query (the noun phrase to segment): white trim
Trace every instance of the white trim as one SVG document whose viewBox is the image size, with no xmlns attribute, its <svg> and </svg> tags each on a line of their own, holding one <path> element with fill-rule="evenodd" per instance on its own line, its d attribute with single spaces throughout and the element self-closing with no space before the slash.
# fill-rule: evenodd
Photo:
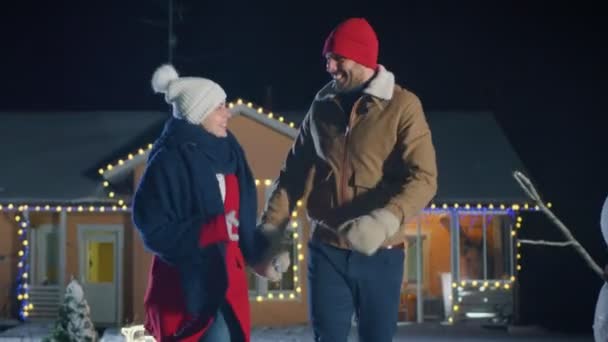
<svg viewBox="0 0 608 342">
<path fill-rule="evenodd" d="M 66 267 L 67 237 L 67 213 L 62 211 L 59 215 L 60 215 L 59 226 L 58 228 L 60 252 L 59 253 L 59 265 L 58 276 L 59 278 L 58 283 L 64 288 L 67 284 L 66 277 L 66 273 L 67 265 Z M 64 294 L 60 290 L 60 299 L 62 299 Z"/>
<path fill-rule="evenodd" d="M 123 320 L 123 272 L 124 226 L 120 224 L 77 224 L 78 240 L 78 268 L 81 280 L 84 275 L 81 262 L 82 262 L 83 249 L 84 247 L 83 242 L 85 233 L 93 231 L 116 233 L 117 241 L 115 260 L 116 264 L 116 274 L 117 272 L 116 283 L 117 302 L 116 309 L 116 322 L 102 322 L 105 323 L 110 323 L 121 324 Z"/>
</svg>

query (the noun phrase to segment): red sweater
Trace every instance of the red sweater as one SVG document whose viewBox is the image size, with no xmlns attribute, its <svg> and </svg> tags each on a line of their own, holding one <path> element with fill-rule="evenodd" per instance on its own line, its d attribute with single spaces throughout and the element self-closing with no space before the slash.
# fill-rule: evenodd
<svg viewBox="0 0 608 342">
<path fill-rule="evenodd" d="M 225 296 L 227 302 L 233 310 L 242 328 L 246 342 L 250 341 L 250 315 L 246 269 L 244 259 L 238 244 L 238 226 L 233 224 L 235 220 L 227 220 L 226 217 L 232 215 L 234 219 L 238 220 L 239 205 L 239 196 L 238 181 L 234 175 L 225 175 L 226 191 L 224 206 L 226 215 L 222 214 L 207 222 L 201 228 L 199 238 L 199 245 L 203 247 L 211 244 L 220 243 L 225 244 L 226 257 L 225 262 L 228 279 L 228 286 Z M 159 342 L 172 341 L 171 337 L 181 326 L 185 322 L 192 318 L 187 315 L 179 281 L 178 270 L 155 256 L 151 268 L 145 300 L 146 318 L 145 327 Z M 199 332 L 181 341 L 190 342 L 198 341 L 211 324 L 215 313 L 208 313 L 208 318 Z"/>
</svg>

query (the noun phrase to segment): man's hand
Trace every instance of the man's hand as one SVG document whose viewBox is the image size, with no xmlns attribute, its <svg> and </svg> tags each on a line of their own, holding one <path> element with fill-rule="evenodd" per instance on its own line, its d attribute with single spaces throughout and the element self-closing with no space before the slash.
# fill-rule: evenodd
<svg viewBox="0 0 608 342">
<path fill-rule="evenodd" d="M 283 273 L 287 271 L 290 265 L 290 259 L 288 251 L 284 251 L 269 260 L 270 261 L 260 263 L 254 267 L 254 271 L 259 275 L 268 279 L 271 281 L 277 281 L 281 280 Z"/>
<path fill-rule="evenodd" d="M 269 243 L 267 249 L 261 262 L 253 266 L 254 271 L 259 275 L 273 281 L 279 281 L 281 278 L 283 273 L 287 271 L 290 264 L 290 257 L 288 251 L 290 247 L 289 242 L 290 241 L 286 235 L 286 232 L 268 224 L 264 224 L 255 228 L 262 231 Z"/>
<path fill-rule="evenodd" d="M 399 219 L 387 209 L 376 209 L 367 215 L 363 215 L 348 221 L 337 228 L 340 233 L 345 235 L 352 248 L 359 252 L 367 255 L 371 255 L 375 253 L 385 240 L 393 235 L 398 231 L 400 224 Z"/>
</svg>

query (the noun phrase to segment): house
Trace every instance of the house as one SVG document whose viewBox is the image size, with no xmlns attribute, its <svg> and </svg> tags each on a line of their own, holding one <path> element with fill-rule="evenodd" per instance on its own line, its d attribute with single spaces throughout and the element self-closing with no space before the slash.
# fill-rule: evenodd
<svg viewBox="0 0 608 342">
<path fill-rule="evenodd" d="M 143 299 L 151 255 L 145 251 L 130 219 L 130 198 L 143 171 L 151 143 L 161 130 L 167 114 L 155 112 L 84 112 L 80 113 L 0 113 L 0 140 L 6 147 L 4 158 L 8 166 L 0 169 L 0 265 L 0 315 L 7 316 L 17 312 L 26 319 L 53 319 L 65 285 L 73 277 L 80 279 L 97 325 L 122 325 L 143 320 Z M 420 322 L 427 320 L 455 322 L 468 319 L 491 318 L 507 321 L 513 316 L 518 265 L 517 232 L 521 225 L 521 211 L 536 209 L 529 205 L 511 175 L 514 169 L 524 170 L 521 162 L 490 113 L 433 112 L 427 115 L 437 149 L 439 172 L 439 191 L 433 203 L 407 225 L 407 252 L 399 319 Z M 293 265 L 282 281 L 275 283 L 250 275 L 249 281 L 253 325 L 281 325 L 307 322 L 306 246 L 309 230 L 302 198 L 292 215 Z M 229 105 L 235 115 L 231 121 L 231 128 L 243 146 L 255 176 L 259 202 L 263 204 L 272 180 L 276 177 L 295 136 L 298 118 L 285 118 L 238 99 Z M 27 121 L 27 138 L 21 131 Z"/>
</svg>

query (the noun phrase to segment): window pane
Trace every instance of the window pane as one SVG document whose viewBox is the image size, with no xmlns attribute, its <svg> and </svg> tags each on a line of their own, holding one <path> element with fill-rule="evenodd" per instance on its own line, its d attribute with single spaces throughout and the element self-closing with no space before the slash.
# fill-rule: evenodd
<svg viewBox="0 0 608 342">
<path fill-rule="evenodd" d="M 459 214 L 460 233 L 459 237 L 460 256 L 459 260 L 460 264 L 460 280 L 491 279 L 510 279 L 511 265 L 510 247 L 511 239 L 510 226 L 511 218 L 505 214 L 469 214 Z"/>
<path fill-rule="evenodd" d="M 510 245 L 512 240 L 510 230 L 510 217 L 506 215 L 501 215 L 488 218 L 487 231 L 487 245 L 488 267 L 488 279 L 501 279 L 505 280 L 511 278 L 511 265 L 512 261 Z"/>
<path fill-rule="evenodd" d="M 88 260 L 87 275 L 87 282 L 92 283 L 109 283 L 113 282 L 114 272 L 114 244 L 111 242 L 104 242 L 88 241 L 87 246 L 87 256 Z"/>
<path fill-rule="evenodd" d="M 471 214 L 459 214 L 459 242 L 460 256 L 459 260 L 460 276 L 460 280 L 465 280 L 484 279 L 483 244 L 483 215 Z"/>
</svg>

